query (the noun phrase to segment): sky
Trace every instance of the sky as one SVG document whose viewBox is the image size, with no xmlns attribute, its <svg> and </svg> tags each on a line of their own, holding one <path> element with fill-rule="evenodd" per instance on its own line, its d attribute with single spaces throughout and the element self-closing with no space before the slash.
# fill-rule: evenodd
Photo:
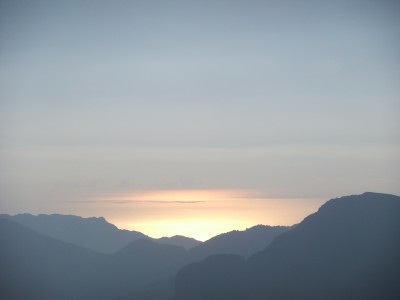
<svg viewBox="0 0 400 300">
<path fill-rule="evenodd" d="M 296 224 L 330 198 L 370 191 L 400 194 L 400 2 L 392 0 L 282 1 L 257 0 L 171 1 L 85 0 L 78 1 L 22 0 L 2 0 L 0 4 L 0 211 L 4 213 L 61 213 L 85 216 L 103 216 L 121 228 L 136 229 L 152 236 L 183 234 L 204 240 L 218 233 L 259 224 L 278 225 Z"/>
</svg>

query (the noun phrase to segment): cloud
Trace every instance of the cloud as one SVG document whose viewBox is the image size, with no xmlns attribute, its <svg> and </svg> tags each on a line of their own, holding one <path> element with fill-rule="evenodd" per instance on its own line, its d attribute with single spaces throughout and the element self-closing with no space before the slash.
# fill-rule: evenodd
<svg viewBox="0 0 400 300">
<path fill-rule="evenodd" d="M 87 204 L 98 204 L 102 203 L 107 204 L 105 203 L 118 204 L 126 204 L 141 203 L 162 204 L 192 204 L 201 203 L 205 203 L 208 201 L 203 201 L 199 200 L 197 201 L 193 201 L 169 200 L 134 200 L 135 199 L 130 200 L 110 199 L 105 199 L 107 200 L 101 199 L 93 199 L 89 200 L 82 200 L 66 201 L 62 201 L 64 202 L 78 204 L 76 203 Z"/>
</svg>

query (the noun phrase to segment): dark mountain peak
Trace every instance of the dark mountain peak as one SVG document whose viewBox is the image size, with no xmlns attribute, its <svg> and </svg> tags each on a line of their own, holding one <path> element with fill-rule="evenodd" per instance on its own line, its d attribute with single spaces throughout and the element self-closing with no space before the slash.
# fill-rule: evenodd
<svg viewBox="0 0 400 300">
<path fill-rule="evenodd" d="M 265 232 L 269 230 L 276 230 L 283 229 L 281 230 L 286 230 L 291 226 L 280 226 L 282 225 L 275 226 L 265 225 L 259 224 L 254 226 L 246 229 L 244 232 Z"/>
<path fill-rule="evenodd" d="M 163 237 L 160 239 L 164 238 L 171 239 L 191 239 L 195 240 L 192 238 L 187 237 L 180 235 L 173 235 L 175 236 L 167 237 Z"/>
<path fill-rule="evenodd" d="M 32 221 L 38 223 L 38 222 L 55 221 L 59 223 L 60 221 L 67 222 L 75 222 L 76 224 L 80 224 L 84 223 L 89 224 L 91 223 L 96 224 L 101 224 L 114 227 L 116 226 L 110 223 L 103 217 L 83 217 L 74 215 L 66 214 L 60 214 L 56 213 L 52 214 L 41 214 L 35 215 L 28 213 L 20 213 L 22 214 L 10 215 L 4 214 L 0 215 L 0 217 L 4 217 L 11 218 L 18 221 L 24 221 L 28 222 Z"/>
<path fill-rule="evenodd" d="M 251 256 L 247 261 L 244 270 L 237 269 L 240 274 L 217 289 L 205 276 L 219 276 L 226 271 L 219 269 L 216 262 L 211 267 L 205 260 L 186 272 L 187 278 L 182 278 L 182 274 L 178 274 L 176 286 L 176 300 L 213 299 L 223 300 L 232 299 L 250 300 L 273 299 L 278 300 L 301 299 L 329 299 L 333 300 L 346 299 L 368 300 L 389 299 L 400 299 L 400 288 L 397 281 L 400 275 L 400 197 L 388 194 L 368 193 L 343 197 L 330 200 L 315 213 L 306 218 L 294 228 L 280 235 L 264 250 Z M 239 278 L 241 273 L 243 280 L 238 282 L 235 278 Z M 203 282 L 202 286 L 192 281 Z M 187 289 L 189 285 L 198 289 Z"/>
<path fill-rule="evenodd" d="M 284 226 L 276 226 L 260 225 L 260 224 L 243 230 L 235 230 L 218 235 L 208 240 L 207 242 L 224 239 L 230 239 L 235 236 L 239 237 L 240 236 L 249 236 L 249 234 L 254 233 L 260 233 L 260 232 L 264 233 L 270 231 L 278 230 L 282 230 L 284 231 L 288 229 L 290 227 Z"/>
<path fill-rule="evenodd" d="M 360 205 L 363 201 L 362 206 L 365 206 L 367 202 L 378 204 L 381 201 L 399 201 L 400 197 L 395 195 L 382 193 L 370 192 L 365 192 L 365 193 L 357 195 L 352 195 L 335 198 L 328 201 L 323 205 L 320 208 L 320 210 L 330 206 L 332 205 L 336 205 L 341 204 L 348 205 L 348 208 L 350 208 L 350 203 L 352 204 L 356 204 Z"/>
<path fill-rule="evenodd" d="M 103 216 L 98 217 L 94 216 L 90 217 L 84 217 L 75 215 L 67 214 L 60 214 L 54 213 L 56 214 L 39 214 L 38 217 L 40 218 L 57 219 L 72 220 L 85 222 L 89 222 L 100 223 L 115 226 L 107 221 Z"/>
<path fill-rule="evenodd" d="M 246 229 L 245 231 L 252 230 L 254 230 L 264 228 L 268 228 L 272 227 L 272 226 L 260 224 L 258 224 L 256 225 Z"/>
<path fill-rule="evenodd" d="M 367 192 L 359 195 L 353 195 L 340 197 L 329 200 L 320 207 L 317 212 L 306 217 L 299 225 L 305 226 L 310 220 L 314 221 L 316 219 L 324 219 L 326 223 L 330 219 L 333 223 L 338 223 L 336 218 L 334 217 L 340 215 L 340 219 L 347 218 L 354 219 L 362 222 L 362 219 L 354 217 L 365 214 L 369 216 L 376 215 L 385 211 L 390 211 L 392 207 L 396 210 L 400 202 L 400 197 L 395 195 L 380 193 Z"/>
<path fill-rule="evenodd" d="M 373 241 L 377 238 L 389 239 L 388 234 L 392 234 L 394 239 L 394 232 L 396 228 L 400 228 L 400 197 L 394 195 L 368 192 L 360 195 L 352 195 L 331 199 L 321 206 L 317 212 L 308 216 L 299 224 L 291 230 L 283 234 L 276 238 L 276 243 L 271 243 L 271 249 L 279 245 L 284 241 L 300 242 L 300 240 L 311 240 L 317 244 L 320 243 L 337 247 L 342 246 L 346 247 L 352 245 L 358 247 L 369 241 Z M 346 236 L 348 240 L 345 244 L 340 243 Z M 255 255 L 263 255 L 265 251 Z"/>
<path fill-rule="evenodd" d="M 60 240 L 78 245 L 101 252 L 108 253 L 112 253 L 120 249 L 132 241 L 138 239 L 146 239 L 150 238 L 139 232 L 119 229 L 114 225 L 110 223 L 103 217 L 82 217 L 73 215 L 53 214 L 40 214 L 36 216 L 29 214 L 18 214 L 14 216 L 6 215 L 0 215 L 0 218 L 6 218 L 26 226 L 40 233 Z"/>
<path fill-rule="evenodd" d="M 118 299 L 123 296 L 129 295 L 139 288 L 164 279 L 174 277 L 178 269 L 186 263 L 185 256 L 186 251 L 182 248 L 157 243 L 151 240 L 141 240 L 126 248 L 126 254 L 122 251 L 109 255 L 99 253 L 39 233 L 19 223 L 0 217 L 0 299 L 18 299 L 22 300 L 37 299 L 47 300 L 54 299 L 70 299 L 83 300 L 92 299 L 101 300 Z"/>
<path fill-rule="evenodd" d="M 396 195 L 386 193 L 370 192 L 365 192 L 362 194 L 358 196 L 368 196 L 379 197 L 383 196 L 384 197 L 389 197 L 387 196 L 392 197 Z"/>
<path fill-rule="evenodd" d="M 101 217 L 89 217 L 85 218 L 87 219 L 94 222 L 103 223 L 109 224 L 116 227 L 115 225 L 107 221 L 104 217 L 100 216 Z"/>
<path fill-rule="evenodd" d="M 174 235 L 176 236 L 168 237 L 163 237 L 156 240 L 157 241 L 161 243 L 173 245 L 180 246 L 186 249 L 189 249 L 194 247 L 201 243 L 201 242 L 195 239 L 187 237 L 180 235 Z"/>
<path fill-rule="evenodd" d="M 95 254 L 98 255 L 98 253 L 94 251 L 81 246 L 66 242 L 43 235 L 28 227 L 13 220 L 0 217 L 0 239 L 8 239 L 12 241 L 12 242 L 16 242 L 20 245 L 24 244 L 28 244 L 34 241 L 34 245 L 39 245 L 41 248 L 44 244 L 63 245 L 59 248 L 66 248 L 75 250 L 80 251 L 83 253 Z M 23 249 L 29 251 L 34 249 Z"/>
<path fill-rule="evenodd" d="M 0 292 L 0 299 L 82 299 L 94 290 L 91 279 L 93 275 L 92 269 L 96 269 L 100 260 L 105 260 L 106 256 L 84 248 L 43 235 L 25 226 L 14 221 L 2 218 L 0 222 L 0 268 L 1 287 Z M 103 299 L 96 295 L 94 299 Z M 81 284 L 86 280 L 85 285 Z"/>
<path fill-rule="evenodd" d="M 194 260 L 200 260 L 214 254 L 234 254 L 247 257 L 267 247 L 275 237 L 288 230 L 291 227 L 275 226 L 276 227 L 261 225 L 257 225 L 242 231 L 235 230 L 218 235 L 208 240 L 189 250 Z"/>
</svg>

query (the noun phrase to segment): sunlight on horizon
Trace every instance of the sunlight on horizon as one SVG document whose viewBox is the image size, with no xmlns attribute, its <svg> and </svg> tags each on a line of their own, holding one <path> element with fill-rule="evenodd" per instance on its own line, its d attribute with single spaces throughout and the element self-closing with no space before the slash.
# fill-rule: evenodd
<svg viewBox="0 0 400 300">
<path fill-rule="evenodd" d="M 100 204 L 106 205 L 110 208 L 107 213 L 107 219 L 119 228 L 138 231 L 155 238 L 166 236 L 182 235 L 204 241 L 216 235 L 234 230 L 243 230 L 259 224 L 275 226 L 282 225 L 292 225 L 298 223 L 310 214 L 315 212 L 327 200 L 313 199 L 301 199 L 285 198 L 277 199 L 264 197 L 258 192 L 247 190 L 160 190 L 158 191 L 144 191 L 109 195 L 101 197 Z"/>
<path fill-rule="evenodd" d="M 219 234 L 235 230 L 244 230 L 254 225 L 247 222 L 238 222 L 234 224 L 235 228 L 232 228 L 232 224 L 227 220 L 222 219 L 220 220 L 215 219 L 213 220 L 192 220 L 188 219 L 186 220 L 168 220 L 164 222 L 155 222 L 149 221 L 148 223 L 126 224 L 126 229 L 135 230 L 146 234 L 153 238 L 170 237 L 177 235 L 193 238 L 200 241 L 205 241 Z"/>
</svg>

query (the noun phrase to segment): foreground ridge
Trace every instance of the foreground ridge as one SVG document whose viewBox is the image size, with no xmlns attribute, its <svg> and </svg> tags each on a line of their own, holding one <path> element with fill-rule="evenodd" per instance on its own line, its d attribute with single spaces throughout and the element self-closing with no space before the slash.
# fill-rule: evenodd
<svg viewBox="0 0 400 300">
<path fill-rule="evenodd" d="M 237 258 L 224 256 L 214 258 L 212 263 L 207 259 L 199 263 L 188 265 L 181 269 L 176 277 L 175 300 L 213 299 L 217 300 L 234 299 L 252 300 L 271 299 L 281 300 L 298 299 L 329 299 L 333 300 L 346 299 L 372 300 L 385 299 L 400 299 L 400 286 L 396 283 L 400 275 L 400 197 L 386 194 L 368 192 L 361 195 L 348 196 L 330 200 L 315 213 L 306 218 L 294 228 L 278 237 L 263 251 L 257 253 L 245 261 Z M 229 276 L 224 271 L 229 267 Z"/>
</svg>

